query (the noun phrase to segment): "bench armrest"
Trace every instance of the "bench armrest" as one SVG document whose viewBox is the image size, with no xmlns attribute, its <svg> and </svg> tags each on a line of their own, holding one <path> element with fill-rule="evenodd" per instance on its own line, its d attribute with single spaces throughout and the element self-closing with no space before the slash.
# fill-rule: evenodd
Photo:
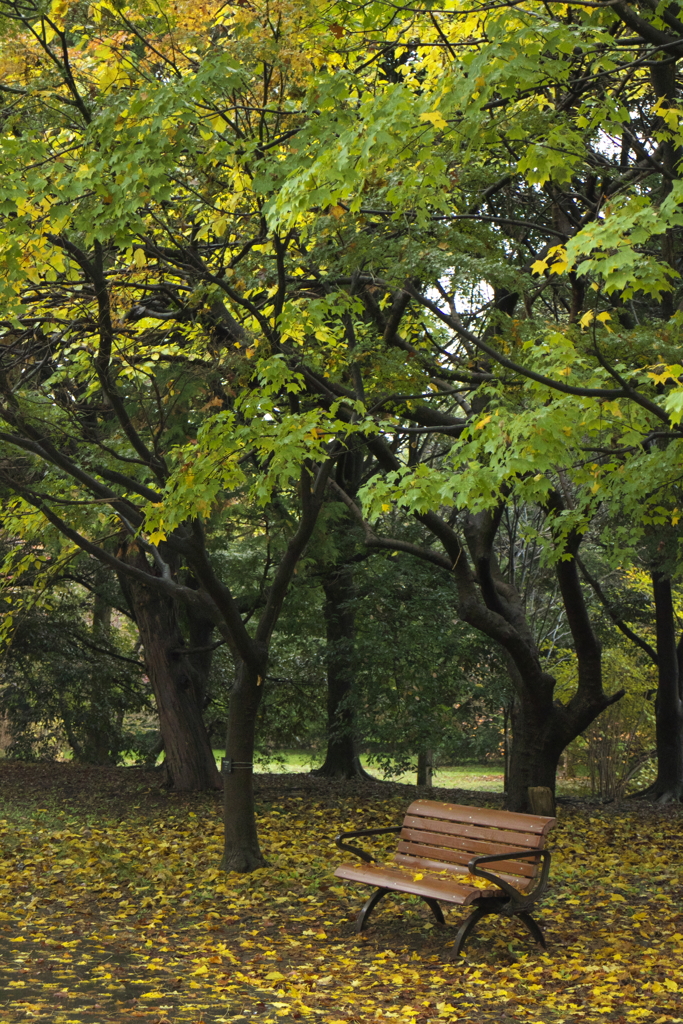
<svg viewBox="0 0 683 1024">
<path fill-rule="evenodd" d="M 351 838 L 377 835 L 390 833 L 399 834 L 403 826 L 394 826 L 390 827 L 366 829 L 340 833 L 335 838 L 335 843 L 338 848 L 352 853 L 358 856 L 364 861 L 369 863 L 376 862 L 376 858 L 358 847 L 345 843 L 344 840 Z"/>
<path fill-rule="evenodd" d="M 546 889 L 551 860 L 551 856 L 548 850 L 532 850 L 524 852 L 482 856 L 473 858 L 468 864 L 468 869 L 472 875 L 484 878 L 494 883 L 505 892 L 516 905 L 529 906 L 539 900 Z M 479 865 L 501 861 L 526 859 L 530 857 L 541 858 L 543 862 L 540 879 L 532 892 L 528 893 L 521 893 L 509 883 L 492 872 L 480 869 Z"/>
</svg>

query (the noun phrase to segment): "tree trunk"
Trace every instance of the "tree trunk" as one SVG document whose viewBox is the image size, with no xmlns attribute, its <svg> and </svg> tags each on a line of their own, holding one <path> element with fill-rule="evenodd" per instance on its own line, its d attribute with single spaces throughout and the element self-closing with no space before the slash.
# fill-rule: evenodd
<svg viewBox="0 0 683 1024">
<path fill-rule="evenodd" d="M 662 803 L 683 798 L 683 704 L 681 692 L 681 674 L 676 639 L 676 629 L 670 579 L 656 571 L 652 576 L 656 618 L 658 684 L 656 711 L 657 778 L 645 793 Z"/>
<path fill-rule="evenodd" d="M 355 684 L 355 617 L 353 571 L 349 565 L 338 565 L 325 576 L 322 583 L 325 596 L 324 611 L 327 647 L 327 749 L 324 763 L 311 773 L 319 776 L 349 778 L 373 778 L 362 768 L 357 752 L 355 729 L 355 710 L 353 706 L 353 692 Z"/>
<path fill-rule="evenodd" d="M 433 752 L 430 748 L 418 753 L 417 776 L 417 785 L 431 787 L 433 776 Z"/>
<path fill-rule="evenodd" d="M 127 589 L 143 645 L 146 670 L 155 696 L 165 753 L 166 784 L 174 790 L 188 792 L 220 788 L 221 782 L 197 697 L 196 663 L 192 665 L 188 656 L 182 653 L 184 643 L 176 605 L 173 599 L 136 581 L 128 580 Z M 142 567 L 148 568 L 143 553 L 132 548 L 127 551 L 127 559 Z"/>
<path fill-rule="evenodd" d="M 256 718 L 262 695 L 262 675 L 254 668 L 243 662 L 238 662 L 235 681 L 230 697 L 226 743 L 226 759 L 223 772 L 224 786 L 224 849 L 220 870 L 244 873 L 265 866 L 266 862 L 260 851 L 257 833 L 253 792 L 253 760 L 255 741 Z"/>
<path fill-rule="evenodd" d="M 188 645 L 189 651 L 186 657 L 193 682 L 195 696 L 198 706 L 204 711 L 208 703 L 207 692 L 207 682 L 210 673 L 214 655 L 214 646 L 211 642 L 215 629 L 214 623 L 201 613 L 201 610 L 190 606 L 185 606 L 182 611 L 187 628 Z"/>
<path fill-rule="evenodd" d="M 556 772 L 560 757 L 565 745 L 557 736 L 557 723 L 553 721 L 554 707 L 548 715 L 538 714 L 538 708 L 535 702 L 516 699 L 511 714 L 512 736 L 508 782 L 505 805 L 507 809 L 527 813 L 533 813 L 529 798 L 529 788 L 547 787 L 555 799 Z"/>
</svg>

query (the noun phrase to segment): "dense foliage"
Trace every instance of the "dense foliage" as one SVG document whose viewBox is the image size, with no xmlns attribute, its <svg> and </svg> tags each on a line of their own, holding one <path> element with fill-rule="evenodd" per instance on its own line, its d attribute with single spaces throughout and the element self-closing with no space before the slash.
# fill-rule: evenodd
<svg viewBox="0 0 683 1024">
<path fill-rule="evenodd" d="M 222 644 L 235 667 L 228 716 L 228 756 L 240 766 L 252 764 L 260 704 L 298 716 L 272 655 L 302 661 L 277 625 L 294 584 L 309 577 L 310 618 L 325 591 L 326 653 L 312 656 L 356 708 L 356 728 L 394 754 L 447 744 L 454 704 L 466 705 L 480 674 L 485 675 L 486 715 L 501 709 L 512 725 L 507 801 L 525 810 L 529 785 L 553 786 L 562 751 L 623 694 L 604 683 L 602 598 L 589 567 L 591 543 L 607 572 L 637 562 L 652 575 L 658 635 L 648 646 L 659 671 L 657 794 L 666 799 L 683 793 L 683 715 L 674 590 L 679 564 L 681 394 L 679 290 L 679 5 L 497 2 L 439 9 L 341 2 L 323 10 L 306 3 L 117 5 L 3 0 L 0 57 L 4 103 L 0 161 L 0 247 L 3 253 L 0 478 L 6 490 L 4 528 L 36 547 L 48 525 L 62 559 L 80 550 L 118 577 L 127 592 L 160 716 L 170 783 L 187 790 L 218 785 L 207 727 L 212 653 Z M 226 774 L 226 867 L 255 868 L 260 862 L 248 769 Z M 408 558 L 421 559 L 434 616 L 400 598 Z M 577 661 L 559 698 L 555 669 L 566 652 Z M 343 566 L 356 597 L 330 597 Z M 606 612 L 622 633 L 635 630 L 612 603 Z M 359 564 L 371 552 L 401 552 L 374 566 Z M 424 713 L 415 717 L 405 696 L 417 686 Z M 390 668 L 399 643 L 401 672 Z M 375 590 L 363 595 L 364 572 Z"/>
</svg>

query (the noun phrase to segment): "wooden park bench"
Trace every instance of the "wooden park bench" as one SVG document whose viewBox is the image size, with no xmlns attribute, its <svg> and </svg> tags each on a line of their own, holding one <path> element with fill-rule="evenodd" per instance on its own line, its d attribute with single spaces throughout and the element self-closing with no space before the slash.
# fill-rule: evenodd
<svg viewBox="0 0 683 1024">
<path fill-rule="evenodd" d="M 556 822 L 556 818 L 465 806 L 418 799 L 409 806 L 402 826 L 364 829 L 339 834 L 335 840 L 338 847 L 360 857 L 364 864 L 345 863 L 336 868 L 335 875 L 343 879 L 378 886 L 363 906 L 356 920 L 356 931 L 361 932 L 378 901 L 390 891 L 418 895 L 427 903 L 439 925 L 445 924 L 440 902 L 476 907 L 459 929 L 455 943 L 455 956 L 459 954 L 472 930 L 483 916 L 494 913 L 518 917 L 533 937 L 545 948 L 544 934 L 529 912 L 545 892 L 550 866 L 550 854 L 544 847 L 546 835 Z M 398 849 L 391 863 L 379 863 L 367 852 L 346 842 L 352 838 L 392 833 L 400 833 Z M 474 876 L 492 883 L 482 889 L 473 885 L 467 876 Z M 487 869 L 494 864 L 500 869 L 495 871 Z"/>
</svg>

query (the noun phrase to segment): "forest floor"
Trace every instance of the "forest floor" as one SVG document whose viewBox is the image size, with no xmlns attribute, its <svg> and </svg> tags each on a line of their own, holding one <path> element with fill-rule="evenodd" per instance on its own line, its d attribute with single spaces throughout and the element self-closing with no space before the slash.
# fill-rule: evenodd
<svg viewBox="0 0 683 1024">
<path fill-rule="evenodd" d="M 550 889 L 541 910 L 549 951 L 542 952 L 515 923 L 500 918 L 482 922 L 459 961 L 451 962 L 454 932 L 463 912 L 449 911 L 447 929 L 434 928 L 421 901 L 402 896 L 383 901 L 364 935 L 353 933 L 353 920 L 368 890 L 332 878 L 340 856 L 332 841 L 337 830 L 399 822 L 416 787 L 392 784 L 336 783 L 305 775 L 257 775 L 260 838 L 270 866 L 247 876 L 223 875 L 217 869 L 221 844 L 219 795 L 178 796 L 161 789 L 158 773 L 136 769 L 96 769 L 67 764 L 31 765 L 0 761 L 0 1020 L 5 1024 L 34 1020 L 60 1024 L 167 1024 L 301 1022 L 362 1024 L 456 1022 L 471 1024 L 577 1024 L 593 1020 L 612 1024 L 662 1024 L 683 1020 L 683 867 L 680 856 L 683 809 L 629 802 L 619 807 L 564 803 L 550 841 L 553 858 Z M 496 794 L 436 789 L 436 799 L 496 806 Z"/>
</svg>

